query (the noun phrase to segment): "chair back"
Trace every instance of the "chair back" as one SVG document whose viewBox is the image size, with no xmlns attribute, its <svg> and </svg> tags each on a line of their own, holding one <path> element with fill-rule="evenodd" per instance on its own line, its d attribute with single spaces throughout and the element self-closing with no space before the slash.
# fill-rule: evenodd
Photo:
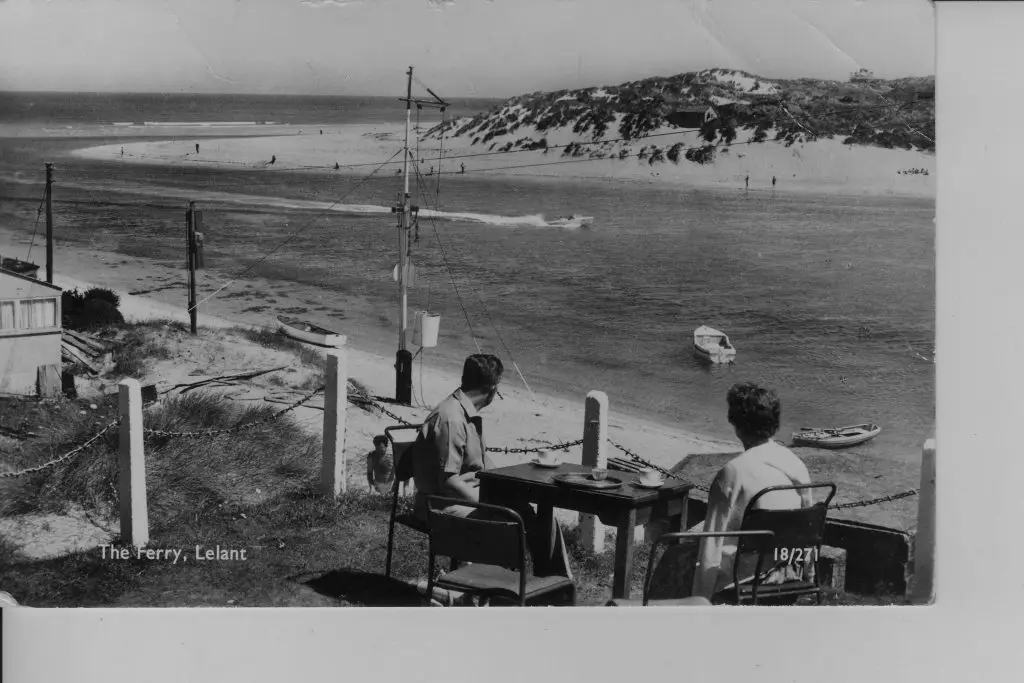
<svg viewBox="0 0 1024 683">
<path fill-rule="evenodd" d="M 508 508 L 437 496 L 428 496 L 427 501 L 427 520 L 432 555 L 440 555 L 466 562 L 493 565 L 524 572 L 526 553 L 525 526 L 521 517 L 514 511 Z M 474 516 L 468 517 L 443 512 L 444 508 L 454 505 L 474 508 Z"/>
<path fill-rule="evenodd" d="M 647 605 L 651 599 L 675 599 L 689 597 L 693 584 L 695 568 L 698 560 L 699 540 L 705 538 L 736 538 L 738 542 L 745 544 L 748 553 L 757 553 L 759 565 L 765 556 L 770 555 L 775 547 L 774 534 L 769 530 L 743 531 L 701 532 L 676 532 L 664 534 L 656 539 L 651 547 L 643 593 L 643 604 Z M 658 547 L 668 546 L 659 559 Z"/>
<path fill-rule="evenodd" d="M 407 482 L 412 476 L 411 458 L 404 457 L 409 454 L 412 446 L 418 442 L 422 425 L 400 425 L 385 427 L 385 434 L 392 446 L 392 456 L 394 467 L 396 488 L 399 483 Z"/>
<path fill-rule="evenodd" d="M 828 506 L 836 491 L 836 486 L 831 483 L 767 487 L 752 498 L 746 508 L 741 526 L 741 530 L 771 530 L 774 535 L 776 547 L 793 549 L 800 548 L 819 547 L 823 543 Z M 789 490 L 798 491 L 828 488 L 829 492 L 825 499 L 806 507 L 795 509 L 760 509 L 756 507 L 760 498 L 774 491 Z M 742 541 L 738 546 L 741 552 L 747 549 Z"/>
</svg>

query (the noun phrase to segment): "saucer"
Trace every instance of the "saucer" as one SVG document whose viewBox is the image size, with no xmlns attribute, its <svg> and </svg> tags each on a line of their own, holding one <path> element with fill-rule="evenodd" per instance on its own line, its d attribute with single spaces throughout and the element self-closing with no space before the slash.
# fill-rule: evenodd
<svg viewBox="0 0 1024 683">
<path fill-rule="evenodd" d="M 553 469 L 559 467 L 561 463 L 557 460 L 549 462 L 543 462 L 538 459 L 534 459 L 530 462 L 534 465 L 538 467 L 547 468 Z"/>
<path fill-rule="evenodd" d="M 662 479 L 655 483 L 651 482 L 651 483 L 646 482 L 638 478 L 637 480 L 633 482 L 633 485 L 643 488 L 650 489 L 655 489 L 660 488 L 664 485 L 665 481 Z"/>
</svg>

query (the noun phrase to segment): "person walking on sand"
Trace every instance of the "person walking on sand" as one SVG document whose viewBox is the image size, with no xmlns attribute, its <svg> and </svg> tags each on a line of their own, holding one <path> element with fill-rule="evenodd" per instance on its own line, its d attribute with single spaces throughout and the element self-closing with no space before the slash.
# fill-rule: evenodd
<svg viewBox="0 0 1024 683">
<path fill-rule="evenodd" d="M 199 143 L 196 143 L 195 146 L 196 154 L 198 155 L 200 151 L 200 147 Z"/>
<path fill-rule="evenodd" d="M 460 162 L 460 173 L 464 174 L 465 172 L 465 164 Z"/>
<path fill-rule="evenodd" d="M 124 153 L 124 147 L 122 146 L 120 150 L 120 155 L 123 159 Z"/>
<path fill-rule="evenodd" d="M 774 190 L 777 181 L 776 176 L 774 176 L 772 178 L 772 184 Z"/>
<path fill-rule="evenodd" d="M 272 155 L 272 158 L 269 163 L 271 165 L 275 164 L 276 160 L 276 155 Z"/>
<path fill-rule="evenodd" d="M 749 190 L 749 174 L 747 174 L 745 178 L 745 190 Z"/>
<path fill-rule="evenodd" d="M 491 404 L 496 396 L 503 372 L 502 360 L 492 354 L 475 354 L 467 357 L 464 363 L 460 387 L 440 403 L 425 420 L 414 446 L 418 451 L 411 461 L 416 491 L 413 513 L 426 522 L 427 496 L 438 495 L 478 503 L 480 498 L 478 472 L 494 466 L 488 460 L 484 438 L 483 421 L 479 411 Z M 541 524 L 534 509 L 526 502 L 509 506 L 522 517 L 537 576 L 557 575 L 572 578 L 567 551 L 561 529 L 553 519 L 551 527 Z M 441 511 L 446 514 L 483 519 L 489 519 L 487 512 L 468 506 L 454 504 Z"/>
</svg>

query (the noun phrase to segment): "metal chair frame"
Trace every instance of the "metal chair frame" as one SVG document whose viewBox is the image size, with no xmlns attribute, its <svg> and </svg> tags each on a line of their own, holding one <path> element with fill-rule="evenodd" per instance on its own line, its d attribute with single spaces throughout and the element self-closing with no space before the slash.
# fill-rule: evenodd
<svg viewBox="0 0 1024 683">
<path fill-rule="evenodd" d="M 392 446 L 392 452 L 395 477 L 392 489 L 392 501 L 389 524 L 385 576 L 390 577 L 391 573 L 395 527 L 396 522 L 421 533 L 427 533 L 426 525 L 413 515 L 398 515 L 399 490 L 402 485 L 407 483 L 411 477 L 411 469 L 408 477 L 403 478 L 399 477 L 401 460 L 416 441 L 406 444 L 404 441 L 400 453 L 394 438 L 394 433 L 406 430 L 416 430 L 417 434 L 423 425 L 401 425 L 385 427 L 385 435 Z"/>
<path fill-rule="evenodd" d="M 643 590 L 643 605 L 648 606 L 650 599 L 650 592 L 651 584 L 658 559 L 657 548 L 662 545 L 669 545 L 683 540 L 691 539 L 727 537 L 747 539 L 747 551 L 758 552 L 757 574 L 755 578 L 760 574 L 764 558 L 766 554 L 773 551 L 775 546 L 775 534 L 769 530 L 745 530 L 743 531 L 709 532 L 676 532 L 663 534 L 656 539 L 651 547 Z M 739 562 L 733 562 L 733 590 L 738 604 L 740 595 Z"/>
<path fill-rule="evenodd" d="M 774 549 L 781 547 L 792 549 L 799 548 L 813 548 L 814 579 L 811 586 L 799 585 L 787 588 L 785 584 L 762 585 L 763 573 L 762 567 L 763 555 L 759 557 L 757 568 L 748 595 L 743 595 L 744 590 L 739 583 L 735 582 L 737 604 L 750 600 L 755 606 L 763 592 L 767 598 L 795 598 L 806 595 L 814 594 L 817 602 L 821 604 L 822 589 L 820 582 L 820 548 L 823 543 L 828 507 L 838 488 L 833 482 L 797 485 L 772 486 L 764 489 L 751 498 L 744 512 L 740 530 L 768 530 L 774 533 Z M 816 502 L 808 507 L 796 509 L 758 509 L 754 506 L 765 495 L 775 491 L 798 491 L 829 488 L 829 492 L 823 501 Z M 748 550 L 742 537 L 737 546 L 737 558 Z M 737 560 L 734 564 L 734 570 L 739 565 Z"/>
<path fill-rule="evenodd" d="M 446 589 L 474 593 L 488 597 L 504 589 L 489 590 L 485 588 L 468 591 L 464 584 L 446 582 L 444 577 L 435 580 L 435 564 L 438 553 L 463 562 L 495 566 L 512 570 L 518 574 L 518 600 L 520 606 L 526 606 L 530 580 L 536 578 L 527 571 L 527 545 L 525 524 L 518 512 L 506 507 L 441 496 L 428 496 L 427 500 L 430 547 L 428 571 L 427 599 L 431 596 L 435 585 Z M 457 505 L 489 512 L 494 519 L 477 519 L 446 514 L 440 509 Z M 528 597 L 535 597 L 568 590 L 571 603 L 575 605 L 575 585 L 567 578 L 549 587 L 540 589 Z M 515 538 L 510 538 L 513 525 Z M 442 530 L 445 525 L 450 529 Z"/>
</svg>

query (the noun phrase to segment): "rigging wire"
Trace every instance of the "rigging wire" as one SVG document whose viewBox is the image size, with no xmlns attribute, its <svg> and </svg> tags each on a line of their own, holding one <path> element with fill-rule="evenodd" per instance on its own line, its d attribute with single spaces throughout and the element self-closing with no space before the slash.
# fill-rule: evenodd
<svg viewBox="0 0 1024 683">
<path fill-rule="evenodd" d="M 536 401 L 536 397 L 533 391 L 515 360 L 510 350 L 506 344 L 497 326 L 493 320 L 477 289 L 471 286 L 469 288 L 473 291 L 477 298 L 498 338 L 501 345 L 508 356 L 511 363 L 533 400 Z M 441 245 L 441 240 L 433 214 L 430 218 L 433 229 L 439 245 Z M 429 204 L 429 199 L 425 191 L 425 183 L 421 183 L 420 186 L 425 201 Z M 456 292 L 459 297 L 459 303 L 467 317 L 468 322 L 468 314 L 456 287 Z M 443 258 L 451 276 L 451 269 L 446 256 Z M 439 213 L 439 206 L 435 206 L 435 213 Z M 478 352 L 482 353 L 478 342 L 477 344 Z M 454 288 L 454 279 L 452 276 L 453 286 Z M 474 332 L 474 343 L 476 341 Z"/>
<path fill-rule="evenodd" d="M 401 153 L 401 149 L 386 161 L 382 163 L 366 177 L 346 192 L 329 206 L 311 219 L 304 225 L 294 231 L 270 251 L 251 264 L 215 291 L 195 304 L 193 308 L 188 309 L 189 312 L 205 303 L 232 284 L 292 240 L 331 210 L 335 206 L 343 201 L 363 185 L 396 156 Z"/>
<path fill-rule="evenodd" d="M 44 188 L 43 196 L 40 201 L 35 222 L 26 260 L 30 262 L 32 249 L 34 245 L 34 241 L 37 233 L 39 222 L 40 221 L 43 208 L 47 195 L 47 190 Z"/>
<path fill-rule="evenodd" d="M 456 294 L 458 302 L 463 313 L 478 353 L 483 353 L 483 352 L 474 329 L 467 309 L 463 301 L 447 256 L 447 253 L 438 233 L 435 220 L 431 216 L 431 224 L 433 228 L 436 240 L 441 251 L 442 258 L 449 276 L 453 288 Z M 420 188 L 421 194 L 426 200 L 426 191 L 421 177 L 417 173 L 417 183 Z"/>
</svg>

